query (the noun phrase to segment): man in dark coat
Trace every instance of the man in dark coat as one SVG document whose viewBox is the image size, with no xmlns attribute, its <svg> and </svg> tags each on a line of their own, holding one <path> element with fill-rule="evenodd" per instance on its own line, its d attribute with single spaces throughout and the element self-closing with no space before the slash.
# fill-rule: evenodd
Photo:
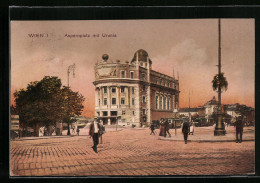
<svg viewBox="0 0 260 183">
<path fill-rule="evenodd" d="M 155 136 L 154 129 L 155 131 L 155 127 L 153 123 L 151 123 L 150 130 L 151 128 L 151 132 L 150 135 L 154 134 Z"/>
<path fill-rule="evenodd" d="M 169 131 L 170 127 L 170 125 L 167 118 L 166 120 L 165 118 L 165 124 L 164 122 L 165 130 L 164 137 L 166 137 L 168 133 L 169 137 L 171 137 L 171 135 Z"/>
<path fill-rule="evenodd" d="M 184 136 L 185 145 L 186 143 L 187 145 L 187 141 L 189 130 L 189 123 L 185 121 L 183 124 L 182 128 L 182 132 Z"/>
<path fill-rule="evenodd" d="M 76 129 L 77 132 L 78 137 L 79 135 L 80 129 L 77 127 L 77 131 Z"/>
<path fill-rule="evenodd" d="M 240 117 L 236 120 L 235 124 L 236 130 L 236 143 L 241 143 L 242 142 L 243 128 L 244 125 L 243 124 L 242 118 Z M 238 137 L 240 134 L 240 139 L 238 139 Z"/>
<path fill-rule="evenodd" d="M 99 136 L 100 134 L 99 138 L 100 136 L 100 144 L 102 144 L 102 136 L 105 132 L 105 127 L 100 123 L 99 122 L 100 126 Z"/>
<path fill-rule="evenodd" d="M 94 118 L 94 122 L 91 123 L 89 131 L 90 139 L 92 136 L 93 142 L 93 147 L 92 145 L 93 150 L 97 153 L 97 146 L 99 143 L 99 139 L 100 131 L 101 127 L 97 120 L 97 118 Z"/>
</svg>

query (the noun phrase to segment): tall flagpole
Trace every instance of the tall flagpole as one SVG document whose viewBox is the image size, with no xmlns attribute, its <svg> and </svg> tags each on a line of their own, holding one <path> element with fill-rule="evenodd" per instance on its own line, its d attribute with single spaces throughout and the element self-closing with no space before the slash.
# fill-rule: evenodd
<svg viewBox="0 0 260 183">
<path fill-rule="evenodd" d="M 69 86 L 69 80 L 70 72 L 72 69 L 73 73 L 73 77 L 75 77 L 75 62 L 73 65 L 69 65 L 67 70 L 68 78 L 68 88 Z M 70 135 L 70 125 L 68 121 L 68 128 L 67 135 Z M 69 103 L 68 104 L 69 106 Z"/>
<path fill-rule="evenodd" d="M 191 117 L 190 108 L 190 89 L 189 91 L 189 123 L 191 121 Z"/>
<path fill-rule="evenodd" d="M 221 98 L 221 86 L 219 82 L 218 87 L 218 106 L 217 111 L 218 121 L 216 122 L 216 126 L 214 131 L 214 135 L 217 136 L 225 135 L 226 131 L 225 132 L 225 127 L 222 121 L 222 115 Z M 221 21 L 222 20 L 218 19 L 218 40 L 219 44 L 218 49 L 218 74 L 220 77 L 221 73 Z"/>
</svg>

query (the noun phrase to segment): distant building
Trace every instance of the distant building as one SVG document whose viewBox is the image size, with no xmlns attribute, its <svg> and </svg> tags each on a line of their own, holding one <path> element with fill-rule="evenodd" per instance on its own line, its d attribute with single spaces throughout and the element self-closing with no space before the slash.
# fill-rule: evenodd
<svg viewBox="0 0 260 183">
<path fill-rule="evenodd" d="M 14 131 L 18 131 L 19 129 L 19 115 L 11 115 L 11 127 L 10 125 L 11 128 L 10 129 Z"/>
<path fill-rule="evenodd" d="M 233 120 L 237 117 L 241 115 L 237 113 L 236 110 L 237 104 L 227 104 L 226 106 L 225 104 L 225 109 L 226 107 L 225 112 L 229 115 L 230 115 Z"/>
<path fill-rule="evenodd" d="M 237 104 L 228 104 L 224 105 L 225 107 L 225 112 L 229 115 L 231 116 L 233 122 L 234 121 L 235 121 L 236 118 L 242 115 L 238 113 L 237 110 L 237 106 L 241 104 L 235 103 Z M 250 122 L 254 122 L 255 120 L 255 112 L 254 108 L 251 108 L 250 106 L 250 111 L 248 111 L 248 112 L 245 117 L 246 117 L 246 121 Z"/>
<path fill-rule="evenodd" d="M 199 113 L 199 110 L 202 108 L 180 108 L 178 112 L 179 115 L 182 116 L 189 117 L 190 114 L 192 116 Z"/>
<path fill-rule="evenodd" d="M 214 96 L 213 98 L 205 103 L 204 106 L 193 108 L 180 108 L 178 112 L 179 116 L 186 116 L 184 117 L 189 118 L 189 114 L 191 116 L 198 115 L 199 118 L 205 120 L 206 118 L 206 122 L 210 124 L 213 122 L 213 116 L 212 116 L 214 112 L 217 112 L 217 102 Z"/>
<path fill-rule="evenodd" d="M 82 128 L 86 126 L 86 124 L 87 124 L 92 121 L 93 118 L 82 116 L 77 116 L 73 118 L 77 120 L 72 124 L 72 128 L 74 125 L 76 128 L 80 127 L 78 128 Z"/>
<path fill-rule="evenodd" d="M 213 121 L 213 116 L 212 118 L 213 113 L 216 113 L 217 111 L 217 104 L 218 106 L 217 101 L 214 95 L 213 98 L 207 102 L 206 102 L 204 106 L 205 110 L 205 117 L 208 123 L 212 123 Z"/>
<path fill-rule="evenodd" d="M 118 124 L 124 126 L 128 126 L 133 124 L 137 126 L 141 125 L 148 124 L 154 120 L 158 120 L 161 118 L 168 118 L 173 117 L 173 109 L 178 109 L 179 103 L 179 81 L 173 77 L 152 70 L 152 62 L 149 57 L 147 51 L 140 49 L 135 53 L 133 59 L 130 61 L 122 62 L 118 60 L 114 61 L 108 60 L 109 56 L 105 54 L 103 56 L 103 61 L 98 61 L 95 66 L 95 80 L 93 83 L 95 86 L 95 115 L 102 121 L 104 125 L 109 125 Z"/>
</svg>

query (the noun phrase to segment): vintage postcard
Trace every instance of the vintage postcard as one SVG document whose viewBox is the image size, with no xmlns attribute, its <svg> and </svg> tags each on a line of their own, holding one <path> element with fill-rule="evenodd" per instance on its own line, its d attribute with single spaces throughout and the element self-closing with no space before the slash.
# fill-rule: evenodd
<svg viewBox="0 0 260 183">
<path fill-rule="evenodd" d="M 94 20 L 10 21 L 10 56 L 11 60 L 10 77 L 10 106 L 11 110 L 10 131 L 10 176 L 14 177 L 113 176 L 123 177 L 128 176 L 225 175 L 255 175 L 255 23 L 254 19 L 216 19 L 184 19 Z"/>
</svg>

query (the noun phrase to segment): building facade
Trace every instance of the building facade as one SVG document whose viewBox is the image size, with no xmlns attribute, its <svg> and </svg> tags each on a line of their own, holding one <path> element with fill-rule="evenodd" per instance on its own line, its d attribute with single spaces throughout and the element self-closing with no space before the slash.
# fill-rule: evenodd
<svg viewBox="0 0 260 183">
<path fill-rule="evenodd" d="M 173 110 L 179 108 L 179 81 L 173 77 L 152 70 L 152 62 L 149 57 L 147 51 L 140 49 L 135 53 L 133 59 L 130 61 L 122 62 L 118 60 L 114 61 L 109 60 L 109 56 L 105 53 L 102 57 L 103 61 L 98 61 L 95 65 L 95 80 L 93 83 L 95 86 L 95 114 L 101 121 L 105 125 L 111 125 L 118 124 L 124 126 L 129 126 L 133 124 L 137 126 L 148 124 L 154 120 L 158 120 L 161 118 L 168 118 L 173 117 Z"/>
<path fill-rule="evenodd" d="M 190 116 L 198 115 L 200 117 L 205 117 L 205 108 L 203 107 L 197 107 L 195 108 L 180 108 L 178 112 L 179 116 L 183 116 L 187 118 L 192 117 Z"/>
<path fill-rule="evenodd" d="M 205 116 L 208 123 L 212 123 L 214 122 L 212 117 L 213 113 L 217 113 L 217 105 L 218 107 L 217 101 L 214 95 L 213 98 L 207 102 L 206 102 L 204 106 L 205 110 Z"/>
</svg>

